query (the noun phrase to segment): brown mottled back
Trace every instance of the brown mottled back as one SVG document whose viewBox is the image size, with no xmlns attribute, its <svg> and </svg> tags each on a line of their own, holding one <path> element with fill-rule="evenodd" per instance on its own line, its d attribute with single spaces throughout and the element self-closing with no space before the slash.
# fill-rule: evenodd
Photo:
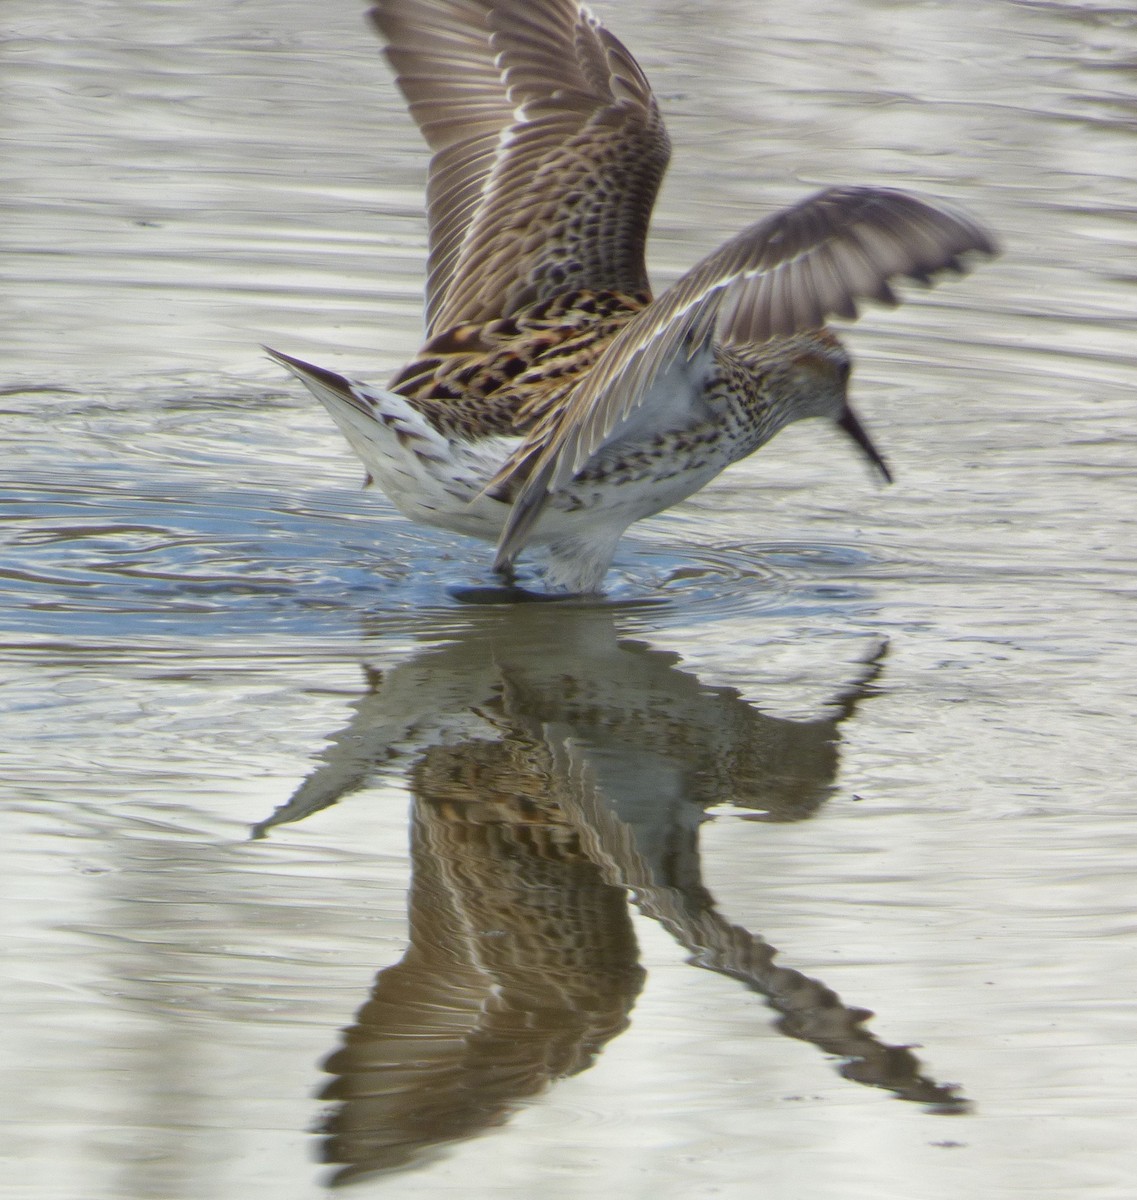
<svg viewBox="0 0 1137 1200">
<path fill-rule="evenodd" d="M 561 294 L 509 317 L 487 322 L 458 325 L 435 336 L 424 345 L 418 358 L 397 373 L 388 386 L 411 401 L 439 431 L 472 440 L 483 437 L 524 435 L 581 379 L 619 331 L 638 312 L 650 302 L 649 294 L 628 295 L 613 291 L 580 291 Z"/>
</svg>

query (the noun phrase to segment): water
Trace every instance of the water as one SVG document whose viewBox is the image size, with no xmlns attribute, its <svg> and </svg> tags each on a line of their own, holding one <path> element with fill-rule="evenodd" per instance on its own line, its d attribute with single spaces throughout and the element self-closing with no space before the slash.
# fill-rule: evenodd
<svg viewBox="0 0 1137 1200">
<path fill-rule="evenodd" d="M 360 1196 L 754 1196 L 820 1200 L 1131 1196 L 1135 1078 L 1133 499 L 1134 16 L 1093 4 L 710 3 L 601 7 L 654 79 L 676 147 L 650 251 L 659 284 L 746 222 L 822 182 L 892 183 L 955 199 L 995 227 L 1006 247 L 998 264 L 850 329 L 857 397 L 899 479 L 877 490 L 849 449 L 824 430 L 800 425 L 685 505 L 637 528 L 620 549 L 608 603 L 506 606 L 462 602 L 488 582 L 488 548 L 408 524 L 371 491 L 325 416 L 258 354 L 259 341 L 378 380 L 413 350 L 419 329 L 424 155 L 353 5 L 264 4 L 103 4 L 68 22 L 62 9 L 7 0 L 2 56 L 3 543 L 0 549 L 4 777 L 1 1194 L 26 1198 L 308 1197 L 351 1177 Z"/>
</svg>

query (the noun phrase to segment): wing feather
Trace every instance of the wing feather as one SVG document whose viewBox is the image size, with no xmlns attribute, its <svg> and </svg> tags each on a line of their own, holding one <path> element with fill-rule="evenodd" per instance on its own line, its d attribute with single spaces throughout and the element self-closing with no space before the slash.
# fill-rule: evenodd
<svg viewBox="0 0 1137 1200">
<path fill-rule="evenodd" d="M 550 494 L 565 486 L 647 397 L 657 376 L 683 353 L 690 359 L 712 338 L 726 346 L 759 343 L 818 327 L 830 316 L 856 317 L 858 299 L 896 304 L 889 280 L 902 275 L 927 284 L 939 270 L 964 270 L 966 254 L 993 255 L 998 251 L 991 236 L 970 217 L 947 206 L 887 188 L 829 188 L 754 224 L 696 265 L 664 294 L 629 321 L 574 391 L 560 413 L 534 430 L 490 486 L 516 488 L 510 519 L 499 542 L 498 565 L 507 565 L 524 544 Z"/>
<path fill-rule="evenodd" d="M 413 116 L 433 153 L 427 192 L 429 236 L 427 336 L 462 322 L 496 319 L 562 291 L 581 289 L 647 291 L 644 246 L 652 206 L 669 157 L 668 139 L 649 84 L 631 54 L 575 0 L 381 0 L 370 12 Z"/>
</svg>

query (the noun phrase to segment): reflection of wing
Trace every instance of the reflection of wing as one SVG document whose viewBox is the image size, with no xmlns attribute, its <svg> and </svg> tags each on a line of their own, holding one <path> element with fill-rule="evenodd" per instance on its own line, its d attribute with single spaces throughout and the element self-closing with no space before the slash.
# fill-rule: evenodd
<svg viewBox="0 0 1137 1200">
<path fill-rule="evenodd" d="M 899 1098 L 928 1105 L 945 1114 L 966 1111 L 968 1104 L 955 1085 L 942 1085 L 922 1073 L 920 1060 L 906 1047 L 887 1044 L 862 1027 L 873 1013 L 846 1005 L 837 994 L 820 981 L 774 963 L 778 951 L 758 935 L 727 921 L 716 909 L 712 895 L 702 886 L 696 828 L 675 824 L 664 830 L 629 823 L 615 815 L 618 799 L 605 794 L 597 781 L 611 775 L 606 762 L 594 763 L 589 747 L 577 737 L 554 736 L 550 744 L 564 814 L 580 828 L 582 845 L 601 868 L 604 878 L 630 890 L 640 911 L 659 922 L 690 953 L 693 964 L 740 981 L 763 998 L 780 1017 L 778 1027 L 789 1036 L 811 1043 L 842 1060 L 841 1074 L 857 1082 L 890 1091 Z"/>
<path fill-rule="evenodd" d="M 668 140 L 648 82 L 630 53 L 574 0 L 549 0 L 538 7 L 526 0 L 382 0 L 371 13 L 412 114 L 433 153 L 427 194 L 430 245 L 427 296 L 428 334 L 465 321 L 491 320 L 568 289 L 609 289 L 630 293 L 647 290 L 643 247 L 654 200 L 669 157 Z"/>
<path fill-rule="evenodd" d="M 336 1181 L 406 1165 L 433 1145 L 467 1137 L 502 1121 L 520 1099 L 543 1090 L 553 1079 L 584 1069 L 602 1046 L 623 1029 L 642 980 L 623 888 L 605 883 L 580 848 L 577 835 L 548 797 L 547 757 L 538 747 L 514 740 L 432 748 L 415 770 L 416 800 L 412 844 L 411 944 L 402 962 L 380 973 L 372 997 L 325 1066 L 337 1077 L 323 1094 L 341 1103 L 327 1125 L 326 1159 L 344 1165 Z"/>
<path fill-rule="evenodd" d="M 532 431 L 491 484 L 491 489 L 521 483 L 499 545 L 498 564 L 509 561 L 522 547 L 549 494 L 563 488 L 609 440 L 617 438 L 634 411 L 651 396 L 654 382 L 684 360 L 692 360 L 712 342 L 727 346 L 754 344 L 819 328 L 833 315 L 855 318 L 859 299 L 896 304 L 889 281 L 902 275 L 926 283 L 941 270 L 963 271 L 968 253 L 994 254 L 997 250 L 989 235 L 966 215 L 895 190 L 864 187 L 830 188 L 753 224 L 696 265 L 660 297 L 627 322 L 568 400 Z"/>
</svg>

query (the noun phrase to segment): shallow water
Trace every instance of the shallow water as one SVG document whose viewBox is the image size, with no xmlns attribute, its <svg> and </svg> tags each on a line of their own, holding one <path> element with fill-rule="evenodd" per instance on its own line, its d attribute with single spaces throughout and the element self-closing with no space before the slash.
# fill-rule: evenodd
<svg viewBox="0 0 1137 1200">
<path fill-rule="evenodd" d="M 899 479 L 879 490 L 837 438 L 808 424 L 624 540 L 605 604 L 470 604 L 490 581 L 488 548 L 408 524 L 371 490 L 325 415 L 259 355 L 259 341 L 378 380 L 413 349 L 419 328 L 424 156 L 353 5 L 281 3 L 100 4 L 84 14 L 8 0 L 0 82 L 2 605 L 4 987 L 0 989 L 2 1195 L 24 1198 L 308 1197 L 350 1178 L 358 1195 L 753 1197 L 818 1200 L 1132 1196 L 1135 1078 L 1133 491 L 1132 419 L 1137 20 L 1121 7 L 1086 4 L 706 3 L 599 6 L 652 76 L 676 146 L 650 249 L 659 284 L 752 218 L 824 181 L 893 183 L 955 199 L 1000 232 L 1002 260 L 850 329 L 858 400 Z"/>
</svg>

